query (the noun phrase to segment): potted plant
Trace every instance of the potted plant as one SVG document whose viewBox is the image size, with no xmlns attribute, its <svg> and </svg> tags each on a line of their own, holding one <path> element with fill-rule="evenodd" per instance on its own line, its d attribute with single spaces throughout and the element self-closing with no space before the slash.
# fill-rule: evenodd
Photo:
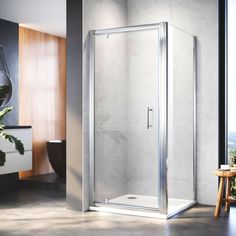
<svg viewBox="0 0 236 236">
<path fill-rule="evenodd" d="M 229 160 L 230 166 L 235 167 L 236 167 L 236 149 L 230 149 L 229 152 Z"/>
<path fill-rule="evenodd" d="M 12 135 L 6 133 L 4 129 L 5 127 L 6 126 L 2 123 L 3 121 L 3 119 L 7 113 L 13 110 L 13 107 L 9 107 L 2 109 L 0 112 L 0 137 L 14 144 L 15 145 L 15 149 L 22 155 L 24 154 L 24 146 L 21 141 Z M 8 94 L 10 90 L 9 86 L 7 85 L 1 85 L 0 88 L 0 107 Z M 6 154 L 3 149 L 2 151 L 0 148 L 0 166 L 4 166 L 4 165 L 6 161 Z"/>
<path fill-rule="evenodd" d="M 229 152 L 229 162 L 230 166 L 234 169 L 236 168 L 236 149 L 230 149 Z M 231 195 L 235 200 L 236 198 L 236 178 L 234 177 L 232 178 L 231 179 Z"/>
</svg>

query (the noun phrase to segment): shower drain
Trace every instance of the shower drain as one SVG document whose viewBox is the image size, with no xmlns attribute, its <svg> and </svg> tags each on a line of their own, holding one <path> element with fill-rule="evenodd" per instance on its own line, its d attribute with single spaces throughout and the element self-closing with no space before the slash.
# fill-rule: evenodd
<svg viewBox="0 0 236 236">
<path fill-rule="evenodd" d="M 137 199 L 137 197 L 133 197 L 132 196 L 128 197 L 128 199 Z"/>
</svg>

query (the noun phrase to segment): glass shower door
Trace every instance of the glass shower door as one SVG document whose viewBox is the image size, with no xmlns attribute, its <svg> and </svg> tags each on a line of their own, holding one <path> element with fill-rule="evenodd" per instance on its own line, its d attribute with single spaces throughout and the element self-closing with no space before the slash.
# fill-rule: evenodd
<svg viewBox="0 0 236 236">
<path fill-rule="evenodd" d="M 158 124 L 158 32 L 158 28 L 142 30 L 122 32 L 118 33 L 110 32 L 101 32 L 93 35 L 94 41 L 93 49 L 94 53 L 94 136 L 93 179 L 93 198 L 92 200 L 94 205 L 104 204 L 115 207 L 120 206 L 158 209 Z"/>
</svg>

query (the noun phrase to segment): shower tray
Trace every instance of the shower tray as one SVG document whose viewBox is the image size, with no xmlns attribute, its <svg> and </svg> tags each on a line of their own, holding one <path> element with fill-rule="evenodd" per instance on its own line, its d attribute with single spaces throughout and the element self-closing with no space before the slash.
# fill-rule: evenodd
<svg viewBox="0 0 236 236">
<path fill-rule="evenodd" d="M 161 214 L 159 211 L 158 198 L 154 196 L 149 196 L 133 194 L 125 194 L 115 198 L 109 199 L 109 203 L 106 198 L 107 203 L 98 202 L 94 203 L 94 206 L 90 206 L 89 210 L 93 211 L 123 214 L 149 217 L 154 218 L 158 218 L 167 219 L 183 211 L 196 204 L 196 201 L 188 200 L 184 199 L 170 198 L 168 200 L 168 214 Z"/>
</svg>

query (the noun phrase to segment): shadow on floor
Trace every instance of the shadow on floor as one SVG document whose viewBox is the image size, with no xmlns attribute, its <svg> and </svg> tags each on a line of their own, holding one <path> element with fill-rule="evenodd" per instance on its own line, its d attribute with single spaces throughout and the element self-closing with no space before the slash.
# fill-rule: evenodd
<svg viewBox="0 0 236 236">
<path fill-rule="evenodd" d="M 34 187 L 43 189 L 60 190 L 65 192 L 66 190 L 66 178 L 64 178 L 58 177 L 55 173 L 51 173 L 49 174 L 41 175 L 24 178 L 23 177 L 20 181 L 20 186 L 23 187 Z"/>
</svg>

